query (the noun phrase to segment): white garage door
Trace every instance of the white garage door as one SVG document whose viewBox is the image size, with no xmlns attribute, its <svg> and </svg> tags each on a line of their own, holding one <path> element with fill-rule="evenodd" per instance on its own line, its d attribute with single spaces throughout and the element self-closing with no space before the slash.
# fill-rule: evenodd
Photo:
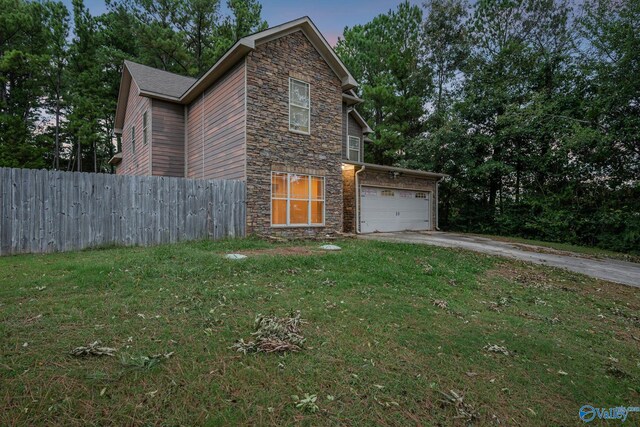
<svg viewBox="0 0 640 427">
<path fill-rule="evenodd" d="M 418 191 L 372 187 L 362 186 L 361 191 L 361 233 L 380 231 L 378 232 L 412 230 L 431 230 L 430 217 L 430 193 Z"/>
</svg>

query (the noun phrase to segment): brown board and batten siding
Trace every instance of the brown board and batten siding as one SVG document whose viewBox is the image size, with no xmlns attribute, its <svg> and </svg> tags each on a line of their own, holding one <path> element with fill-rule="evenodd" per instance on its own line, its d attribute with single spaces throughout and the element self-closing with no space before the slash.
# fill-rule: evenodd
<svg viewBox="0 0 640 427">
<path fill-rule="evenodd" d="M 186 134 L 185 173 L 186 178 L 200 178 L 202 175 L 202 162 L 203 164 L 202 152 L 203 148 L 202 129 L 203 117 L 202 103 L 203 96 L 199 95 L 187 108 L 186 115 Z"/>
<path fill-rule="evenodd" d="M 185 147 L 184 108 L 182 105 L 154 99 L 152 102 L 152 114 L 149 116 L 152 121 L 152 174 L 158 176 L 166 176 L 183 177 L 185 169 L 184 164 L 185 159 L 184 152 Z"/>
<path fill-rule="evenodd" d="M 130 86 L 125 115 L 122 137 L 122 163 L 117 169 L 117 174 L 136 175 L 149 175 L 150 171 L 149 157 L 150 151 L 150 137 L 145 146 L 143 135 L 143 115 L 144 111 L 149 111 L 147 120 L 150 120 L 151 100 L 148 98 L 140 96 L 138 87 L 134 80 Z M 135 153 L 133 153 L 133 149 L 131 141 L 131 129 L 135 125 Z M 152 124 L 148 121 L 148 132 Z"/>
<path fill-rule="evenodd" d="M 240 61 L 219 80 L 206 90 L 187 107 L 187 138 L 186 169 L 188 178 L 211 179 L 245 179 L 245 61 Z"/>
</svg>

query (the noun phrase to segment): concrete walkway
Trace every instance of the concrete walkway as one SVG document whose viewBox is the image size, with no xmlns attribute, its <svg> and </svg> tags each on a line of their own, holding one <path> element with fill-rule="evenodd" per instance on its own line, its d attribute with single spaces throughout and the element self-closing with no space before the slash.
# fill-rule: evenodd
<svg viewBox="0 0 640 427">
<path fill-rule="evenodd" d="M 425 244 L 453 248 L 462 248 L 487 254 L 501 256 L 561 268 L 604 280 L 636 287 L 640 287 L 640 264 L 603 258 L 594 258 L 584 255 L 556 250 L 544 247 L 493 240 L 489 238 L 441 232 L 394 232 L 392 233 L 375 233 L 359 235 L 361 239 L 408 243 Z"/>
</svg>

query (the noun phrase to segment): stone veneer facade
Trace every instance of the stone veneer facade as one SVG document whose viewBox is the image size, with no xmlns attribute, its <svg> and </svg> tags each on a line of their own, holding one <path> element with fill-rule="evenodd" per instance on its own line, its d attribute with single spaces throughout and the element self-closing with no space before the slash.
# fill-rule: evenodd
<svg viewBox="0 0 640 427">
<path fill-rule="evenodd" d="M 360 186 L 370 186 L 396 188 L 402 189 L 431 192 L 431 224 L 435 227 L 436 220 L 435 209 L 435 191 L 436 179 L 418 175 L 412 175 L 404 173 L 394 177 L 388 171 L 371 169 L 366 169 L 358 174 L 358 179 Z M 356 232 L 355 203 L 356 198 L 355 183 L 355 173 L 360 167 L 354 167 L 350 165 L 346 165 L 343 171 L 344 217 L 344 232 Z"/>
<path fill-rule="evenodd" d="M 341 166 L 342 124 L 342 93 L 340 80 L 300 30 L 257 46 L 246 58 L 246 94 L 247 98 L 246 137 L 247 232 L 258 234 L 274 234 L 299 237 L 329 234 L 343 230 L 343 191 Z M 278 171 L 325 176 L 325 225 L 321 227 L 272 227 L 270 215 L 271 209 L 271 171 Z M 310 136 L 289 131 L 289 77 L 298 79 L 309 83 L 311 105 Z"/>
<path fill-rule="evenodd" d="M 343 218 L 344 220 L 343 231 L 347 233 L 355 233 L 355 196 L 356 198 L 355 189 L 355 167 L 351 165 L 345 165 L 342 172 L 343 180 Z"/>
</svg>

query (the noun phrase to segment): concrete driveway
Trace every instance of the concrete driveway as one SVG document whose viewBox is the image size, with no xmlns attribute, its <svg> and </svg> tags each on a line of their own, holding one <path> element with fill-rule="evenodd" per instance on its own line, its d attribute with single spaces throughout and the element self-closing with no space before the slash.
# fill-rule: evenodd
<svg viewBox="0 0 640 427">
<path fill-rule="evenodd" d="M 636 287 L 640 287 L 640 264 L 602 258 L 595 258 L 569 252 L 560 251 L 544 247 L 499 241 L 483 237 L 440 232 L 394 232 L 392 233 L 375 233 L 359 235 L 361 239 L 420 244 L 425 244 L 453 248 L 462 248 L 487 254 L 501 256 L 561 268 L 604 280 Z"/>
</svg>

